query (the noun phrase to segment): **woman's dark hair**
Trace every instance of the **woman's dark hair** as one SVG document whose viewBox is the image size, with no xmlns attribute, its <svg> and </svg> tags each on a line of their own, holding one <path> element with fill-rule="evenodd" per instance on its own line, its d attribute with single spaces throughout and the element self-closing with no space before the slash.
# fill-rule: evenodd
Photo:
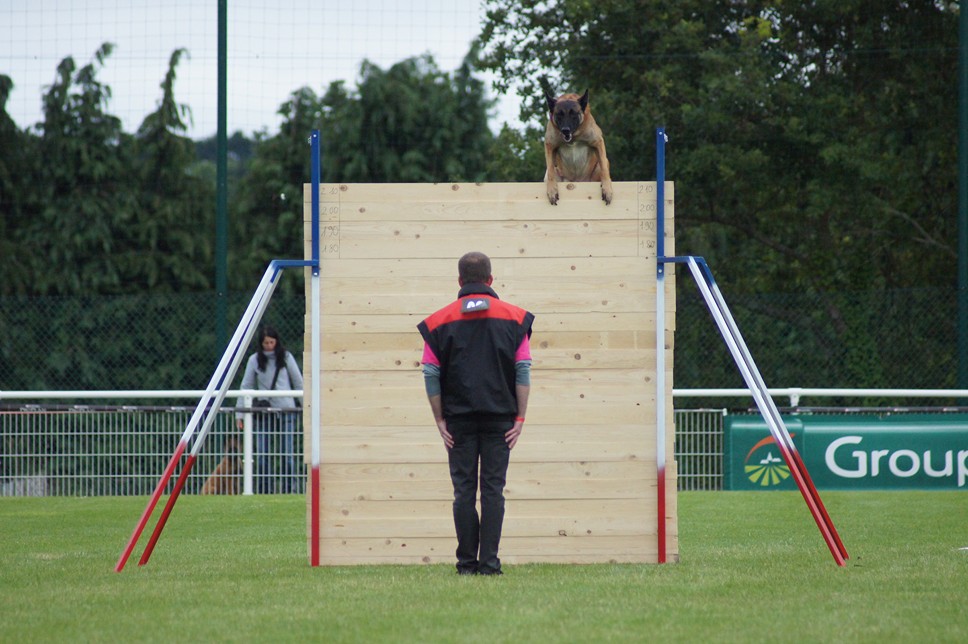
<svg viewBox="0 0 968 644">
<path fill-rule="evenodd" d="M 276 339 L 276 344 L 274 352 L 275 358 L 275 364 L 284 367 L 286 363 L 286 350 L 276 329 L 271 326 L 266 326 L 260 329 L 258 343 L 257 352 L 256 350 L 258 370 L 264 373 L 267 367 L 268 359 L 262 349 L 262 343 L 265 337 L 270 337 Z"/>
</svg>

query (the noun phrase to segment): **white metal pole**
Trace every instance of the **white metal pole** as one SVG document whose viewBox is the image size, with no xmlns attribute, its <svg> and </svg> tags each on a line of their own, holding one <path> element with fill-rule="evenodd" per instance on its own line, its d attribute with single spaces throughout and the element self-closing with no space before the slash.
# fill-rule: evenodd
<svg viewBox="0 0 968 644">
<path fill-rule="evenodd" d="M 196 438 L 191 451 L 192 456 L 197 456 L 203 446 L 208 433 L 214 421 L 215 413 L 220 407 L 245 355 L 245 351 L 251 342 L 257 327 L 267 307 L 281 275 L 281 270 L 274 260 L 267 269 L 266 274 L 269 280 L 254 308 L 246 311 L 252 315 L 248 320 L 244 319 L 240 324 L 226 353 L 231 359 L 223 374 L 211 408 L 212 412 L 205 417 L 203 426 Z"/>
<path fill-rule="evenodd" d="M 243 495 L 249 496 L 254 494 L 253 478 L 254 468 L 253 431 L 254 414 L 250 411 L 243 414 Z M 248 408 L 252 408 L 253 397 L 247 395 L 242 402 Z"/>
</svg>

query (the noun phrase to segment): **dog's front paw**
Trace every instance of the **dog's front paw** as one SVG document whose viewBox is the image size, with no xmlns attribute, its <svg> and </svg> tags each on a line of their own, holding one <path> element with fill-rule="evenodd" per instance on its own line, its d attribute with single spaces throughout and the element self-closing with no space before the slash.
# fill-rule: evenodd
<svg viewBox="0 0 968 644">
<path fill-rule="evenodd" d="M 546 185 L 546 191 L 548 199 L 551 205 L 557 205 L 559 198 L 557 183 L 548 182 Z"/>
<path fill-rule="evenodd" d="M 611 182 L 602 182 L 602 198 L 605 202 L 607 206 L 612 202 L 613 194 Z"/>
</svg>

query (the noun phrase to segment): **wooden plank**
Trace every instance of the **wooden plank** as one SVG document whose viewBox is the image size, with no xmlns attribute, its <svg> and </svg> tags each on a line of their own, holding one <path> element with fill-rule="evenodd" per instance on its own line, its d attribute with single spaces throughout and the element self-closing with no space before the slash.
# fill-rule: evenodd
<svg viewBox="0 0 968 644">
<path fill-rule="evenodd" d="M 479 203 L 489 204 L 511 202 L 522 202 L 554 209 L 547 201 L 543 182 L 492 182 L 488 183 L 399 183 L 395 184 L 379 183 L 365 183 L 343 184 L 323 183 L 320 187 L 320 202 L 326 204 L 336 203 L 349 204 L 382 203 L 396 204 L 409 203 L 465 203 L 472 207 Z M 577 202 L 606 209 L 611 208 L 601 200 L 600 185 L 594 182 L 567 182 L 562 184 L 560 207 L 564 202 Z M 639 182 L 615 181 L 613 185 L 614 199 L 654 204 L 656 183 L 652 181 Z M 675 182 L 666 182 L 666 199 L 669 205 L 674 203 Z M 304 204 L 311 204 L 311 184 L 304 184 Z"/>
<path fill-rule="evenodd" d="M 548 441 L 522 441 L 515 447 L 514 461 L 540 462 L 623 461 L 655 461 L 655 451 L 654 440 L 643 439 L 640 443 L 615 443 L 590 441 L 580 442 Z M 424 443 L 393 444 L 384 442 L 374 443 L 363 443 L 329 440 L 324 437 L 322 441 L 323 462 L 327 464 L 338 463 L 371 463 L 418 462 L 425 461 L 443 449 L 441 441 L 431 437 Z"/>
<path fill-rule="evenodd" d="M 433 298 L 426 308 L 443 306 L 456 298 L 458 289 L 456 272 L 447 271 L 431 277 L 386 276 L 381 278 L 370 276 L 349 276 L 345 277 L 325 276 L 321 278 L 322 301 L 325 305 L 335 298 L 356 297 L 376 298 L 406 296 L 410 298 L 423 297 Z M 614 273 L 609 275 L 587 276 L 569 276 L 566 289 L 559 289 L 558 298 L 586 300 L 603 297 L 620 298 L 655 298 L 656 289 L 654 280 L 649 280 L 645 274 L 622 274 Z M 522 282 L 514 278 L 496 279 L 493 287 L 504 300 L 515 301 L 544 296 L 548 290 L 548 284 L 539 283 L 533 279 Z M 409 311 L 415 309 L 413 304 L 396 309 Z M 419 311 L 425 307 L 416 307 Z"/>
<path fill-rule="evenodd" d="M 545 369 L 583 370 L 606 369 L 639 369 L 656 363 L 655 351 L 651 349 L 601 349 L 544 348 L 531 351 L 535 365 Z M 411 370 L 419 369 L 422 355 L 422 346 L 418 340 L 417 344 L 404 351 L 329 351 L 322 353 L 323 370 L 333 370 L 350 369 L 355 371 L 378 370 Z"/>
<path fill-rule="evenodd" d="M 423 379 L 419 370 L 399 371 L 364 371 L 343 370 L 325 374 L 325 386 L 327 391 L 341 395 L 353 395 L 368 396 L 370 391 L 375 396 L 387 396 L 392 403 L 406 400 L 413 395 L 415 386 L 422 393 Z M 630 385 L 634 383 L 647 387 L 652 380 L 654 371 L 650 364 L 638 369 L 599 369 L 585 372 L 542 370 L 538 367 L 533 371 L 532 396 L 544 396 L 544 392 L 558 390 L 563 388 L 581 393 L 593 392 L 599 388 L 606 390 Z M 395 397 L 395 391 L 405 392 L 402 398 Z"/>
<path fill-rule="evenodd" d="M 550 220 L 539 224 L 530 222 L 501 225 L 490 222 L 452 222 L 433 223 L 413 222 L 405 225 L 378 222 L 340 223 L 338 238 L 321 246 L 321 253 L 324 263 L 334 257 L 355 259 L 388 257 L 407 258 L 455 258 L 455 249 L 478 249 L 490 255 L 514 255 L 522 257 L 536 257 L 635 256 L 654 257 L 654 251 L 639 253 L 637 221 L 631 220 L 612 220 L 560 221 Z"/>
<path fill-rule="evenodd" d="M 597 499 L 643 498 L 645 494 L 655 494 L 655 481 L 618 479 L 584 480 L 578 479 L 518 480 L 512 468 L 509 474 L 509 482 L 505 490 L 505 495 L 509 502 L 520 499 L 547 500 L 576 498 Z M 446 477 L 438 480 L 426 480 L 394 484 L 381 480 L 354 481 L 347 483 L 324 482 L 321 500 L 325 505 L 345 499 L 355 499 L 361 501 L 403 501 L 422 500 L 453 501 L 453 492 L 450 480 Z M 441 464 L 440 469 L 446 473 L 446 465 Z"/>
<path fill-rule="evenodd" d="M 647 534 L 655 529 L 655 504 L 649 498 L 633 499 L 608 499 L 540 501 L 523 499 L 507 505 L 503 534 L 508 537 L 529 536 L 557 536 L 562 534 L 614 536 Z M 321 515 L 324 519 L 323 537 L 337 538 L 448 537 L 454 534 L 452 501 L 412 501 L 390 502 L 347 501 L 342 503 L 322 506 Z"/>
<path fill-rule="evenodd" d="M 652 349 L 655 345 L 655 333 L 650 330 L 642 330 L 600 331 L 594 330 L 563 332 L 556 331 L 539 333 L 532 345 L 532 352 L 549 349 L 610 349 L 615 350 L 638 349 Z M 405 351 L 422 350 L 423 341 L 415 329 L 404 332 L 368 333 L 328 333 L 322 339 L 321 350 L 329 352 L 392 351 Z"/>
<path fill-rule="evenodd" d="M 592 426 L 602 424 L 634 424 L 654 427 L 654 400 L 644 393 L 640 401 L 631 400 L 611 403 L 607 405 L 595 404 L 577 404 L 564 406 L 539 400 L 529 403 L 528 421 L 535 424 L 560 425 L 575 423 Z M 427 425 L 429 409 L 425 401 L 415 400 L 413 404 L 406 406 L 390 406 L 375 400 L 370 404 L 340 405 L 338 401 L 331 401 L 324 397 L 322 415 L 322 422 L 324 427 L 353 426 L 362 428 L 399 425 L 421 427 Z M 415 398 L 421 395 L 415 393 Z"/>
<path fill-rule="evenodd" d="M 585 536 L 560 535 L 537 537 L 519 537 L 509 536 L 502 539 L 500 555 L 504 562 L 549 561 L 551 557 L 569 557 L 579 548 L 585 557 L 597 557 L 596 562 L 627 561 L 631 558 L 655 559 L 657 553 L 655 533 L 631 536 L 603 536 L 592 538 Z M 329 538 L 323 540 L 320 548 L 322 556 L 336 561 L 343 559 L 346 564 L 356 558 L 364 556 L 380 563 L 454 563 L 455 557 L 456 539 L 444 537 L 370 538 L 346 539 Z"/>
<path fill-rule="evenodd" d="M 492 269 L 497 287 L 503 289 L 512 288 L 518 283 L 544 278 L 595 280 L 603 279 L 612 280 L 639 276 L 654 282 L 655 263 L 641 257 L 603 257 L 521 258 L 516 255 L 508 257 L 491 256 Z M 370 280 L 371 284 L 377 280 L 394 279 L 433 280 L 435 284 L 443 284 L 442 293 L 456 292 L 458 255 L 452 257 L 404 259 L 393 257 L 358 259 L 325 258 L 321 277 L 323 285 L 329 284 L 329 280 L 358 279 Z"/>
<path fill-rule="evenodd" d="M 652 377 L 643 375 L 641 370 L 628 370 L 621 373 L 633 381 L 639 377 L 642 387 L 637 392 L 625 383 L 621 388 L 607 382 L 597 382 L 592 379 L 598 371 L 593 369 L 581 375 L 563 371 L 547 371 L 533 374 L 531 396 L 536 405 L 564 405 L 601 406 L 605 408 L 612 404 L 642 401 L 651 402 L 654 393 L 648 384 Z M 341 407 L 354 407 L 379 403 L 391 407 L 401 407 L 426 404 L 424 397 L 423 377 L 421 373 L 410 373 L 403 386 L 337 387 L 330 378 L 326 382 L 327 394 L 332 393 L 333 397 L 327 399 L 328 403 Z M 548 381 L 552 373 L 569 377 L 557 383 Z M 617 378 L 622 377 L 610 368 L 607 373 Z"/>
<path fill-rule="evenodd" d="M 535 293 L 507 300 L 531 312 L 539 319 L 552 314 L 569 313 L 585 314 L 594 312 L 609 313 L 636 313 L 642 315 L 651 313 L 653 318 L 656 305 L 655 295 L 638 297 L 602 290 L 597 292 L 591 290 L 566 296 L 556 293 Z M 341 292 L 327 292 L 321 298 L 321 307 L 329 315 L 394 315 L 402 313 L 422 313 L 418 321 L 453 301 L 434 293 L 416 294 L 377 294 Z"/>
<path fill-rule="evenodd" d="M 445 453 L 441 449 L 434 463 L 427 459 L 421 462 L 365 463 L 324 463 L 321 467 L 321 478 L 325 484 L 332 483 L 361 484 L 367 481 L 386 481 L 394 487 L 417 481 L 449 481 L 449 472 Z M 595 481 L 613 479 L 647 480 L 650 475 L 654 478 L 654 466 L 640 461 L 577 461 L 553 463 L 521 461 L 512 455 L 508 481 L 514 479 L 544 481 L 549 479 Z M 646 472 L 645 479 L 642 479 L 642 471 Z"/>
<path fill-rule="evenodd" d="M 357 221 L 421 222 L 464 221 L 524 221 L 579 220 L 591 217 L 602 220 L 655 220 L 654 210 L 647 214 L 639 212 L 640 204 L 637 199 L 619 198 L 610 205 L 589 203 L 587 199 L 570 199 L 562 202 L 556 207 L 550 205 L 518 200 L 502 201 L 379 201 L 372 199 L 354 203 L 340 201 L 337 213 L 331 207 L 326 209 L 325 221 L 342 224 Z"/>
<path fill-rule="evenodd" d="M 536 317 L 535 333 L 539 335 L 545 331 L 577 331 L 598 330 L 602 331 L 623 330 L 647 330 L 650 319 L 654 329 L 654 312 L 605 312 L 592 310 L 584 312 L 548 312 L 550 311 L 532 310 Z M 406 313 L 398 313 L 390 315 L 359 314 L 349 315 L 331 315 L 324 309 L 321 316 L 324 333 L 351 333 L 416 332 L 416 326 L 433 311 Z"/>
</svg>

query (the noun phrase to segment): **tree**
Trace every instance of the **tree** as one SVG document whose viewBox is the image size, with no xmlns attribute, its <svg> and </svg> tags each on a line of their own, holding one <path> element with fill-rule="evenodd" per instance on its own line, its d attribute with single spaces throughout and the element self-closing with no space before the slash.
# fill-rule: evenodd
<svg viewBox="0 0 968 644">
<path fill-rule="evenodd" d="M 4 258 L 3 278 L 0 282 L 0 295 L 22 294 L 30 291 L 32 280 L 30 251 L 23 242 L 22 233 L 29 217 L 30 203 L 34 201 L 34 183 L 31 179 L 36 165 L 35 141 L 28 133 L 21 131 L 7 113 L 6 105 L 14 85 L 9 77 L 0 74 L 0 257 Z"/>
<path fill-rule="evenodd" d="M 137 190 L 139 216 L 136 221 L 117 232 L 121 246 L 114 259 L 129 288 L 133 290 L 197 291 L 211 289 L 213 285 L 212 259 L 215 197 L 212 183 L 193 172 L 196 160 L 194 142 L 180 134 L 188 130 L 184 119 L 192 117 L 189 108 L 174 101 L 174 84 L 178 64 L 187 51 L 179 48 L 172 53 L 167 73 L 161 85 L 162 95 L 156 111 L 145 117 L 134 142 L 135 168 L 132 188 Z"/>
<path fill-rule="evenodd" d="M 677 250 L 706 256 L 729 294 L 804 293 L 816 295 L 813 309 L 762 306 L 763 326 L 783 324 L 804 352 L 823 353 L 836 343 L 856 348 L 843 356 L 842 382 L 876 386 L 893 366 L 885 355 L 872 360 L 871 354 L 886 348 L 870 334 L 877 315 L 861 292 L 888 288 L 955 287 L 955 164 L 957 13 L 953 6 L 928 0 L 885 2 L 846 0 L 837 3 L 764 0 L 754 2 L 634 0 L 527 2 L 488 0 L 482 66 L 499 74 L 501 88 L 519 87 L 526 116 L 539 114 L 542 89 L 590 91 L 593 110 L 606 135 L 614 179 L 645 180 L 654 177 L 654 127 L 663 124 L 670 135 L 668 177 L 676 182 Z M 693 289 L 688 281 L 680 280 L 680 289 Z"/>
<path fill-rule="evenodd" d="M 303 186 L 310 178 L 310 153 L 308 143 L 310 133 L 319 127 L 321 112 L 319 100 L 310 88 L 300 88 L 278 109 L 283 118 L 279 133 L 270 137 L 264 133 L 258 134 L 248 173 L 231 204 L 233 241 L 230 252 L 230 289 L 249 290 L 257 283 L 272 258 L 298 258 L 303 256 Z M 282 280 L 278 292 L 289 293 L 299 291 L 301 287 L 291 280 Z"/>
<path fill-rule="evenodd" d="M 259 134 L 248 174 L 231 206 L 233 218 L 232 288 L 247 289 L 258 280 L 270 258 L 303 256 L 303 187 L 310 175 L 309 133 L 316 128 L 322 132 L 324 182 L 418 182 L 473 181 L 484 179 L 493 138 L 487 126 L 488 103 L 482 82 L 474 77 L 475 53 L 473 48 L 453 77 L 439 70 L 430 56 L 407 59 L 384 70 L 367 61 L 362 62 L 358 90 L 350 91 L 342 81 L 332 83 L 322 98 L 306 87 L 296 90 L 278 110 L 283 119 L 278 135 Z M 299 285 L 285 279 L 279 287 L 287 293 L 300 289 Z"/>
<path fill-rule="evenodd" d="M 485 47 L 483 67 L 499 73 L 504 90 L 518 82 L 531 114 L 539 113 L 542 86 L 576 90 L 591 87 L 593 109 L 606 134 L 615 179 L 643 179 L 653 176 L 654 126 L 665 125 L 670 133 L 670 170 L 678 185 L 679 241 L 694 244 L 706 255 L 729 260 L 724 281 L 750 289 L 806 289 L 814 291 L 953 283 L 953 213 L 954 145 L 950 132 L 955 122 L 956 15 L 944 5 L 929 0 L 889 3 L 854 0 L 839 3 L 686 1 L 678 2 L 617 0 L 590 4 L 575 0 L 547 3 L 489 0 L 482 39 Z M 927 250 L 931 256 L 914 268 L 908 261 Z"/>
<path fill-rule="evenodd" d="M 122 132 L 120 119 L 105 112 L 112 90 L 97 80 L 97 72 L 114 48 L 107 42 L 96 52 L 94 61 L 78 70 L 72 57 L 65 58 L 59 65 L 56 78 L 44 98 L 43 134 L 39 142 L 39 152 L 43 160 L 37 178 L 40 195 L 25 231 L 25 242 L 31 246 L 33 257 L 34 292 L 40 294 L 116 293 L 125 291 L 122 274 L 112 259 L 117 247 L 114 233 L 135 221 L 136 205 L 131 186 L 129 137 Z"/>
<path fill-rule="evenodd" d="M 367 61 L 362 64 L 357 93 L 348 92 L 343 82 L 332 83 L 322 100 L 322 129 L 328 136 L 324 168 L 326 181 L 367 182 L 431 182 L 483 180 L 492 137 L 487 124 L 487 112 L 491 105 L 484 92 L 483 83 L 472 76 L 476 66 L 476 51 L 474 47 L 453 77 L 439 70 L 430 55 L 403 60 L 385 71 Z"/>
</svg>

